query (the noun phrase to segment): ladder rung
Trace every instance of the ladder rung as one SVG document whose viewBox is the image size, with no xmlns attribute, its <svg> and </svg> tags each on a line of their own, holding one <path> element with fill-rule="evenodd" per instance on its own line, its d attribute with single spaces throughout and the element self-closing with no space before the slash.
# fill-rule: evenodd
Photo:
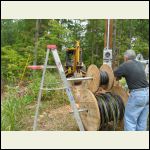
<svg viewBox="0 0 150 150">
<path fill-rule="evenodd" d="M 78 109 L 78 112 L 88 112 L 88 109 Z M 72 111 L 68 112 L 71 113 L 75 113 Z"/>
<path fill-rule="evenodd" d="M 47 68 L 58 68 L 55 66 L 47 66 Z"/>
<path fill-rule="evenodd" d="M 93 80 L 93 77 L 84 77 L 78 78 L 80 77 L 76 78 L 67 78 L 67 81 L 73 81 L 86 80 Z"/>
<path fill-rule="evenodd" d="M 51 89 L 47 88 L 42 88 L 40 89 L 48 91 L 55 90 L 62 90 L 67 88 L 68 87 L 63 87 L 61 88 L 49 88 Z"/>
<path fill-rule="evenodd" d="M 63 84 L 62 82 L 56 82 L 52 83 L 48 84 L 48 85 L 52 85 Z"/>
<path fill-rule="evenodd" d="M 34 66 L 28 66 L 29 69 L 36 70 L 42 70 L 44 67 L 44 65 L 36 65 Z M 55 66 L 47 66 L 46 68 L 50 69 L 49 68 L 51 69 L 52 68 L 58 68 Z"/>
</svg>

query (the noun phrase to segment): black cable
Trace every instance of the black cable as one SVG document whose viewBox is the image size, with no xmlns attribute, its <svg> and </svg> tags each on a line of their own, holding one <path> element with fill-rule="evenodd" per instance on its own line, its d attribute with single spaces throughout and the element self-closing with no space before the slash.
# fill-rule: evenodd
<svg viewBox="0 0 150 150">
<path fill-rule="evenodd" d="M 104 115 L 104 111 L 103 106 L 100 100 L 100 98 L 101 97 L 97 96 L 96 97 L 97 100 L 100 113 L 101 123 L 99 127 L 99 129 L 103 129 L 101 128 L 104 127 L 104 123 L 105 119 L 104 121 L 105 116 Z"/>
<path fill-rule="evenodd" d="M 119 120 L 122 120 L 124 115 L 125 107 L 122 99 L 119 95 L 115 95 L 117 101 L 120 107 L 121 112 Z"/>
<path fill-rule="evenodd" d="M 101 94 L 104 98 L 106 105 L 109 116 L 109 120 L 111 120 L 112 116 L 111 117 L 111 112 L 109 102 L 109 98 L 108 100 L 105 94 Z"/>
<path fill-rule="evenodd" d="M 120 113 L 120 117 L 119 120 L 122 120 L 124 115 L 124 111 L 125 109 L 124 104 L 122 99 L 119 95 L 113 94 L 112 93 L 113 96 L 116 100 L 119 106 Z"/>
<path fill-rule="evenodd" d="M 101 80 L 100 85 L 107 85 L 109 81 L 109 78 L 107 72 L 103 71 L 100 71 L 100 82 Z"/>
<path fill-rule="evenodd" d="M 108 124 L 109 120 L 109 116 L 106 104 L 105 100 L 103 96 L 101 96 L 101 101 L 103 105 L 105 114 L 105 128 Z"/>
<path fill-rule="evenodd" d="M 122 120 L 124 115 L 124 109 L 125 109 L 123 101 L 121 97 L 115 94 L 109 93 L 111 92 L 107 92 L 104 94 L 100 94 L 96 95 L 96 98 L 98 103 L 100 114 L 101 120 L 100 129 L 102 129 L 106 127 L 107 127 L 109 122 L 113 121 L 113 126 L 114 130 L 115 130 L 120 119 L 121 120 Z M 105 79 L 104 77 L 103 79 Z"/>
<path fill-rule="evenodd" d="M 115 130 L 117 123 L 117 118 L 116 120 L 117 116 L 116 117 L 117 112 L 116 105 L 114 100 L 112 96 L 110 95 L 108 94 L 110 93 L 107 93 L 105 94 L 107 99 L 109 99 L 110 108 L 111 108 L 113 119 L 109 121 L 113 121 L 114 126 L 113 124 L 114 130 Z"/>
</svg>

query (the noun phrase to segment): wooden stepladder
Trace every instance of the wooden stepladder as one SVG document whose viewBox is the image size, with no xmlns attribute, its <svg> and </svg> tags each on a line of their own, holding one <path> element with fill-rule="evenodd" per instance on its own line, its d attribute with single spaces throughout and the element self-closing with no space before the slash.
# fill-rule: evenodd
<svg viewBox="0 0 150 150">
<path fill-rule="evenodd" d="M 36 130 L 38 117 L 39 111 L 41 101 L 42 91 L 45 89 L 43 88 L 45 73 L 46 73 L 46 69 L 51 67 L 46 66 L 48 65 L 47 64 L 49 55 L 50 50 L 51 51 L 56 65 L 56 69 L 57 68 L 62 81 L 63 81 L 64 88 L 63 86 L 63 88 L 51 89 L 47 89 L 50 90 L 60 90 L 65 89 L 71 105 L 71 107 L 73 111 L 74 116 L 80 130 L 80 131 L 84 131 L 84 125 L 83 127 L 82 121 L 80 117 L 80 115 L 75 102 L 71 89 L 68 82 L 63 68 L 58 54 L 56 45 L 47 45 L 47 50 L 45 62 L 43 68 L 42 66 L 43 71 L 40 87 L 37 103 L 37 105 L 35 115 L 33 127 L 34 132 Z M 39 67 L 33 66 L 32 68 L 34 67 L 38 69 L 39 69 Z"/>
</svg>

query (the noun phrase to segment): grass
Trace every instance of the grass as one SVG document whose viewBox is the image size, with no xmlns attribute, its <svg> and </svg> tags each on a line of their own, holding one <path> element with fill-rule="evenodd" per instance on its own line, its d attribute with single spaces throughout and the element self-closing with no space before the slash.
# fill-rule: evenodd
<svg viewBox="0 0 150 150">
<path fill-rule="evenodd" d="M 28 118 L 28 116 L 33 116 L 35 112 L 35 107 L 38 94 L 40 85 L 41 78 L 41 74 L 37 73 L 34 77 L 31 77 L 26 86 L 21 87 L 17 86 L 12 87 L 8 86 L 6 86 L 5 91 L 3 98 L 1 102 L 1 130 L 4 131 L 13 131 L 24 130 L 28 127 L 25 126 L 25 118 Z M 40 112 L 49 107 L 54 109 L 64 105 L 65 104 L 69 104 L 69 102 L 65 92 L 61 91 L 57 91 L 49 92 L 43 91 L 42 98 L 42 103 L 41 107 Z M 48 88 L 54 87 L 58 87 L 58 85 L 50 85 L 50 83 L 54 83 L 55 82 L 60 78 L 57 77 L 59 76 L 54 73 L 47 73 L 46 76 L 44 85 Z M 32 109 L 28 108 L 32 107 Z"/>
<path fill-rule="evenodd" d="M 1 109 L 2 107 L 1 113 L 2 123 L 1 130 L 19 130 L 19 129 L 21 126 L 20 121 L 22 117 L 22 115 L 26 114 L 26 110 L 25 112 L 24 107 L 28 102 L 29 104 L 30 99 L 28 99 L 28 97 L 19 98 L 17 94 L 18 93 L 18 89 L 17 88 L 13 89 L 9 87 L 7 87 L 7 91 L 8 89 L 9 93 L 7 93 L 2 102 Z"/>
<path fill-rule="evenodd" d="M 119 81 L 119 82 L 122 86 L 124 89 L 124 90 L 128 91 L 128 86 L 125 78 L 124 77 L 120 80 Z"/>
</svg>

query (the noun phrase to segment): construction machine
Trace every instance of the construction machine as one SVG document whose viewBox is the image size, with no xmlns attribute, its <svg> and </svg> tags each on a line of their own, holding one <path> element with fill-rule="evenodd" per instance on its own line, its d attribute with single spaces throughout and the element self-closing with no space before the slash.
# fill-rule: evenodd
<svg viewBox="0 0 150 150">
<path fill-rule="evenodd" d="M 66 56 L 65 71 L 66 77 L 73 77 L 71 76 L 78 77 L 85 77 L 86 71 L 85 65 L 84 64 L 82 60 L 82 49 L 80 47 L 80 42 L 78 41 L 77 40 L 74 48 L 67 48 L 66 52 Z"/>
</svg>

